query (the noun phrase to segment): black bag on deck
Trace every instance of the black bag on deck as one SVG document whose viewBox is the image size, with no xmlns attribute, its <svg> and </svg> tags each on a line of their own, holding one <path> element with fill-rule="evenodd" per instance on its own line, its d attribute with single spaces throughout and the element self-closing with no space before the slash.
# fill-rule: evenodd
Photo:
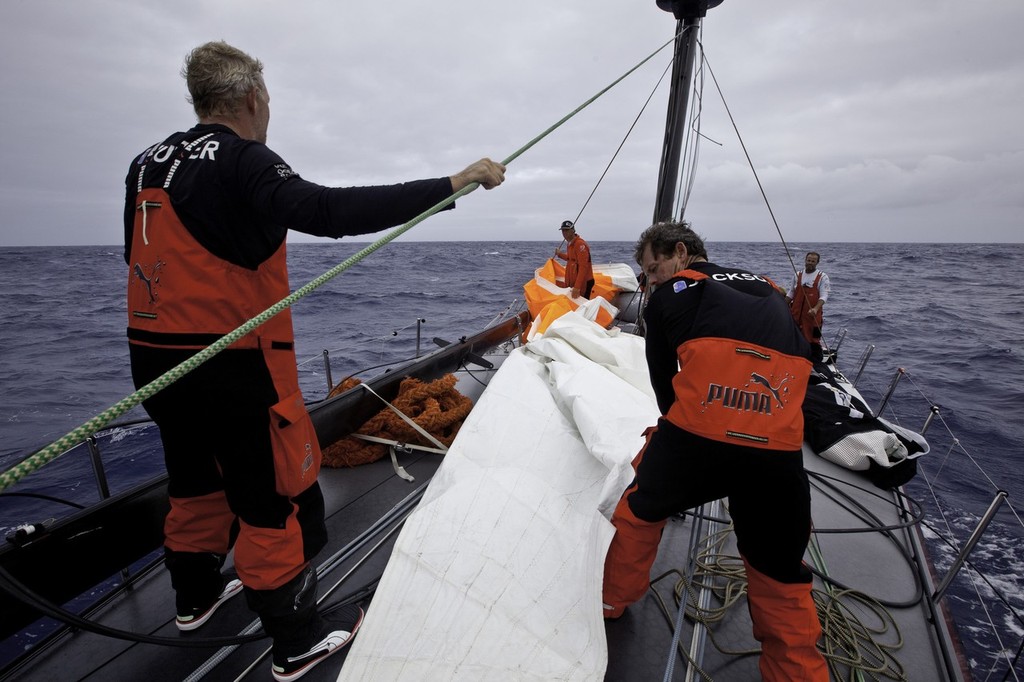
<svg viewBox="0 0 1024 682">
<path fill-rule="evenodd" d="M 861 472 L 878 488 L 891 489 L 907 483 L 916 473 L 916 458 L 928 452 L 928 444 L 922 436 L 874 416 L 860 397 L 850 392 L 827 366 L 817 363 L 810 379 L 803 407 L 805 420 L 804 433 L 805 440 L 814 452 L 825 459 L 846 468 Z"/>
</svg>

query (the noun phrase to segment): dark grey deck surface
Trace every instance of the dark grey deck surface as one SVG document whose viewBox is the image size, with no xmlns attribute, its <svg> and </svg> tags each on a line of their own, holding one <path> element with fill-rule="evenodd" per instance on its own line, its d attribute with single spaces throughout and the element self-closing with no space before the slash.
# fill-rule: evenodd
<svg viewBox="0 0 1024 682">
<path fill-rule="evenodd" d="M 818 570 L 837 584 L 831 594 L 818 576 L 813 582 L 820 604 L 828 604 L 832 611 L 858 618 L 866 628 L 877 629 L 862 639 L 854 656 L 862 656 L 864 668 L 889 667 L 888 679 L 930 682 L 964 678 L 959 670 L 947 670 L 937 637 L 928 625 L 932 615 L 921 594 L 929 588 L 922 585 L 913 558 L 911 534 L 899 528 L 888 534 L 867 528 L 900 525 L 901 520 L 892 494 L 874 487 L 867 479 L 821 459 L 805 448 L 805 468 L 811 473 L 813 525 L 820 556 Z M 606 625 L 609 648 L 608 682 L 686 680 L 687 659 L 673 647 L 673 622 L 677 615 L 676 592 L 684 592 L 693 517 L 671 519 L 666 528 L 651 579 L 676 571 L 658 582 L 641 601 L 629 607 L 623 617 Z M 710 631 L 693 656 L 708 677 L 704 678 L 694 667 L 692 679 L 742 681 L 759 679 L 757 655 L 746 654 L 759 648 L 752 636 L 746 598 L 742 596 L 720 614 L 720 619 L 708 625 Z M 681 636 L 681 649 L 690 652 L 694 631 L 693 618 L 687 618 Z M 829 627 L 825 637 L 840 641 L 845 631 L 841 624 Z M 733 535 L 720 552 L 738 558 Z M 850 665 L 839 664 L 840 679 L 850 679 Z M 722 608 L 721 597 L 710 598 L 709 608 Z M 655 594 L 660 596 L 670 613 L 666 618 Z M 808 565 L 816 565 L 810 551 L 805 557 Z M 666 670 L 672 665 L 673 675 L 666 679 Z M 719 515 L 728 519 L 724 508 Z M 721 588 L 725 578 L 716 581 Z"/>
<path fill-rule="evenodd" d="M 79 633 L 61 638 L 60 643 L 32 662 L 30 667 L 13 673 L 8 679 L 45 681 L 84 680 L 161 682 L 187 680 L 218 652 L 218 648 L 179 648 L 127 642 L 90 633 Z M 389 458 L 353 469 L 323 469 L 320 478 L 329 512 L 328 523 L 331 545 L 314 560 L 321 563 L 387 512 L 429 478 L 442 461 L 438 455 L 412 454 L 400 456 L 400 463 L 418 480 L 410 484 L 394 475 Z M 255 619 L 241 595 L 224 604 L 208 624 L 194 633 L 179 633 L 173 622 L 175 602 L 166 572 L 160 571 L 140 582 L 134 590 L 113 603 L 97 618 L 103 625 L 123 630 L 192 641 L 209 637 L 233 637 L 244 631 Z M 242 674 L 269 646 L 269 639 L 240 646 L 206 674 L 205 680 L 271 680 L 269 656 L 261 659 L 249 674 Z M 382 573 L 393 538 L 322 603 L 326 604 L 352 592 Z M 313 682 L 335 679 L 345 658 L 342 651 L 301 678 Z M 348 572 L 354 561 L 348 561 L 320 579 L 321 596 Z"/>
<path fill-rule="evenodd" d="M 900 518 L 891 494 L 878 490 L 865 479 L 821 459 L 805 450 L 805 465 L 812 474 L 813 518 L 824 571 L 835 581 L 878 600 L 899 628 L 872 636 L 887 645 L 904 642 L 891 653 L 898 662 L 892 665 L 910 681 L 935 682 L 963 678 L 943 668 L 938 642 L 927 625 L 931 615 L 920 599 L 918 569 L 911 560 L 911 533 L 899 529 L 886 536 L 879 532 L 825 532 L 872 526 L 899 526 Z M 243 645 L 226 654 L 215 648 L 181 648 L 133 643 L 88 633 L 67 635 L 24 668 L 9 674 L 5 679 L 50 681 L 75 680 L 162 682 L 168 680 L 270 680 L 269 639 Z M 675 592 L 684 585 L 693 516 L 672 519 L 667 526 L 652 577 L 667 575 L 619 620 L 605 625 L 610 655 L 606 680 L 613 682 L 645 682 L 665 679 L 667 665 L 673 660 L 672 680 L 686 680 L 687 662 L 680 654 L 673 654 L 671 621 L 676 619 Z M 395 476 L 389 458 L 353 469 L 324 469 L 320 477 L 327 504 L 331 544 L 314 562 L 321 565 L 429 479 L 442 460 L 437 454 L 401 454 L 400 461 L 417 480 L 411 484 Z M 224 605 L 210 623 L 195 634 L 180 634 L 173 623 L 174 603 L 167 575 L 161 570 L 143 579 L 133 590 L 106 607 L 97 619 L 110 627 L 193 642 L 206 637 L 233 637 L 243 632 L 256 621 L 241 595 Z M 744 681 L 759 679 L 745 596 L 740 596 L 714 623 L 695 656 L 709 680 Z M 324 603 L 328 605 L 380 576 L 394 540 L 393 535 L 380 551 L 347 578 Z M 302 678 L 311 682 L 335 680 L 345 659 L 342 651 Z M 321 596 L 350 571 L 355 559 L 345 562 L 320 579 Z M 680 641 L 684 650 L 690 650 L 694 622 L 686 619 Z M 821 579 L 814 580 L 824 602 L 835 599 L 853 605 L 850 596 L 828 597 Z M 863 607 L 851 606 L 872 628 L 881 625 Z M 458 388 L 475 398 L 480 385 L 469 379 Z M 726 541 L 721 553 L 737 555 L 732 538 Z M 851 512 L 854 500 L 869 511 Z M 669 613 L 664 615 L 655 594 L 659 594 Z M 708 606 L 718 608 L 721 600 L 713 597 Z M 841 665 L 842 678 L 849 678 L 848 668 Z M 717 514 L 727 519 L 724 507 Z"/>
</svg>

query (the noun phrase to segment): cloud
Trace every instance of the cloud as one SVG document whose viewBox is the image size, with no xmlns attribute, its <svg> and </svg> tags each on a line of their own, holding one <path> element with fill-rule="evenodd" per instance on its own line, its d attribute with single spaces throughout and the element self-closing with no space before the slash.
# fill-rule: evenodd
<svg viewBox="0 0 1024 682">
<path fill-rule="evenodd" d="M 445 2 L 337 3 L 319 0 L 287 5 L 265 1 L 179 2 L 96 0 L 84 4 L 37 0 L 0 5 L 0 55 L 8 66 L 0 75 L 0 115 L 5 139 L 0 164 L 0 245 L 119 243 L 124 177 L 129 160 L 146 146 L 195 122 L 178 73 L 187 50 L 204 41 L 223 38 L 262 59 L 273 104 L 269 144 L 306 178 L 326 184 L 376 184 L 451 173 L 484 154 L 500 159 L 510 156 L 672 38 L 676 22 L 652 1 L 520 0 L 515 3 Z M 975 241 L 1019 241 L 1023 141 L 1017 122 L 1024 111 L 1024 56 L 1016 45 L 1024 7 L 1015 0 L 991 0 L 965 8 L 949 0 L 907 0 L 880 8 L 799 0 L 784 4 L 728 1 L 710 11 L 700 38 L 706 51 L 700 154 L 687 216 L 735 239 L 774 240 L 776 229 L 755 180 L 755 170 L 787 240 L 961 240 L 966 219 Z M 666 98 L 665 84 L 650 97 L 670 59 L 665 49 L 602 97 L 514 160 L 503 188 L 460 199 L 458 210 L 431 218 L 404 239 L 553 239 L 553 225 L 582 211 L 581 230 L 590 239 L 631 239 L 652 217 Z M 619 153 L 615 153 L 650 96 L 649 103 Z"/>
</svg>

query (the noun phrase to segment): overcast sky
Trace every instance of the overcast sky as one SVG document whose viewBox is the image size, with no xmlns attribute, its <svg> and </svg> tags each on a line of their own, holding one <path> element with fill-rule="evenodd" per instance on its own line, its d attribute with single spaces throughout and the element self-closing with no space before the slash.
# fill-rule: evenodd
<svg viewBox="0 0 1024 682">
<path fill-rule="evenodd" d="M 451 174 L 483 155 L 502 161 L 664 44 L 675 32 L 675 20 L 650 0 L 392 0 L 381 2 L 222 0 L 88 0 L 4 0 L 0 5 L 0 131 L 0 245 L 120 244 L 124 177 L 130 160 L 144 148 L 196 122 L 179 71 L 188 49 L 209 40 L 224 39 L 263 61 L 273 107 L 268 142 L 304 178 L 328 185 L 378 184 Z M 1019 0 L 870 0 L 858 2 L 727 0 L 705 18 L 702 44 L 786 241 L 1024 242 L 1024 49 L 1024 3 Z M 559 240 L 557 224 L 580 213 L 579 232 L 590 240 L 631 240 L 651 221 L 668 87 L 657 92 L 591 200 L 586 202 L 672 56 L 669 48 L 511 164 L 503 187 L 461 198 L 455 211 L 432 217 L 401 237 L 405 240 Z M 775 241 L 779 236 L 711 78 L 704 86 L 703 144 L 686 217 L 710 240 Z"/>
</svg>

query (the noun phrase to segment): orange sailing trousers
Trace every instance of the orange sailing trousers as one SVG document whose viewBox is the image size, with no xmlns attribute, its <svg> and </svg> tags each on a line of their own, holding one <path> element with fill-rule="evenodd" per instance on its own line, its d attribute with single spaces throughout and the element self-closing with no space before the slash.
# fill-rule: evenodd
<svg viewBox="0 0 1024 682">
<path fill-rule="evenodd" d="M 744 562 L 748 583 L 748 606 L 753 625 L 753 634 L 762 647 L 759 668 L 764 682 L 828 682 L 829 676 L 826 662 L 816 647 L 821 630 L 809 583 L 788 584 L 773 580 L 756 569 L 744 558 Z"/>
<path fill-rule="evenodd" d="M 165 521 L 165 548 L 177 552 L 226 555 L 234 543 L 234 567 L 245 586 L 257 590 L 273 590 L 291 581 L 326 543 L 323 494 L 316 479 L 321 454 L 299 392 L 290 392 L 292 381 L 278 377 L 280 367 L 289 361 L 294 375 L 293 353 L 266 348 L 223 351 L 143 403 L 160 428 L 169 480 L 170 511 Z M 184 349 L 151 348 L 130 343 L 133 375 L 139 387 L 188 358 L 195 351 Z"/>
<path fill-rule="evenodd" d="M 710 440 L 685 431 L 664 419 L 645 432 L 647 441 L 632 463 L 637 476 L 621 497 L 611 518 L 616 531 L 606 557 L 603 592 L 605 618 L 619 617 L 629 605 L 642 598 L 650 586 L 650 574 L 668 516 L 727 495 L 735 526 L 737 543 L 747 569 L 749 606 L 755 638 L 762 643 L 761 674 L 767 682 L 800 680 L 828 682 L 827 666 L 816 645 L 821 631 L 811 593 L 810 574 L 801 562 L 810 532 L 809 491 L 800 453 L 747 448 Z"/>
</svg>

